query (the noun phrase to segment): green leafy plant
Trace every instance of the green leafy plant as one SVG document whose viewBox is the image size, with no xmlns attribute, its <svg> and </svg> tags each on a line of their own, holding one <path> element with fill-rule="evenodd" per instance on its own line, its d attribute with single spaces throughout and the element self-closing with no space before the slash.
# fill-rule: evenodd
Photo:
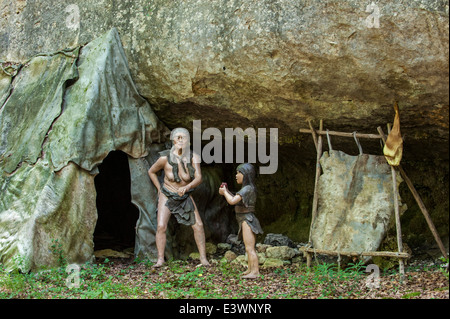
<svg viewBox="0 0 450 319">
<path fill-rule="evenodd" d="M 59 266 L 61 267 L 66 265 L 67 263 L 66 257 L 65 257 L 63 249 L 63 245 L 60 243 L 58 239 L 52 239 L 51 241 L 52 243 L 51 248 L 51 252 L 56 256 L 58 263 Z"/>
<path fill-rule="evenodd" d="M 0 298 L 37 298 L 41 299 L 54 298 L 87 298 L 91 299 L 114 298 L 202 298 L 228 299 L 233 298 L 243 299 L 306 298 L 424 298 L 430 295 L 448 299 L 448 282 L 436 267 L 430 272 L 422 271 L 407 274 L 409 279 L 402 283 L 398 280 L 398 273 L 382 273 L 382 289 L 367 289 L 366 282 L 368 274 L 363 263 L 359 262 L 341 267 L 337 265 L 324 263 L 308 268 L 304 264 L 284 266 L 278 268 L 260 269 L 261 276 L 255 280 L 242 279 L 243 266 L 217 263 L 209 267 L 199 267 L 191 261 L 170 260 L 160 269 L 149 268 L 144 262 L 117 261 L 117 265 L 107 259 L 95 263 L 86 263 L 79 266 L 79 285 L 72 286 L 67 283 L 71 273 L 66 272 L 67 267 L 55 267 L 27 273 L 17 271 L 9 272 L 0 264 Z M 421 294 L 417 294 L 417 278 L 427 278 L 427 292 L 420 290 Z M 55 254 L 59 254 L 59 245 L 55 245 Z"/>
<path fill-rule="evenodd" d="M 445 276 L 448 280 L 449 278 L 449 273 L 448 269 L 449 259 L 450 258 L 440 257 L 440 261 L 441 260 L 443 264 L 439 269 Z"/>
<path fill-rule="evenodd" d="M 313 271 L 313 279 L 315 283 L 321 286 L 322 296 L 324 298 L 340 294 L 345 291 L 346 295 L 351 295 L 355 293 L 355 288 L 357 288 L 359 280 L 362 276 L 364 266 L 362 261 L 357 263 L 349 263 L 346 268 L 343 269 L 337 265 L 325 263 L 316 265 Z"/>
</svg>

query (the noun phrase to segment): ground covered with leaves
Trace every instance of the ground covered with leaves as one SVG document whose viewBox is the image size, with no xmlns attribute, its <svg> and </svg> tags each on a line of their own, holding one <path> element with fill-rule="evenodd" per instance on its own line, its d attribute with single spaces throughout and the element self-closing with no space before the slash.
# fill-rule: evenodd
<svg viewBox="0 0 450 319">
<path fill-rule="evenodd" d="M 194 261 L 169 261 L 163 268 L 153 269 L 151 262 L 128 259 L 102 259 L 93 264 L 86 264 L 75 270 L 65 267 L 26 274 L 6 272 L 0 265 L 0 299 L 8 299 L 104 299 L 233 299 L 393 299 L 449 299 L 449 284 L 448 273 L 439 265 L 408 266 L 403 280 L 396 270 L 380 271 L 379 275 L 373 270 L 366 272 L 366 266 L 361 263 L 351 264 L 341 268 L 335 264 L 317 263 L 308 269 L 304 264 L 293 264 L 273 269 L 260 269 L 261 275 L 258 279 L 242 279 L 240 275 L 245 269 L 239 266 L 214 262 L 211 267 L 200 266 Z"/>
</svg>

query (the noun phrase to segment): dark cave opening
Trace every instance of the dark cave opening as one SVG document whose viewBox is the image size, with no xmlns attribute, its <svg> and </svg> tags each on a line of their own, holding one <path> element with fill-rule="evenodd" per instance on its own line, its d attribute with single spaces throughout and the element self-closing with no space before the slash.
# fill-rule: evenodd
<svg viewBox="0 0 450 319">
<path fill-rule="evenodd" d="M 130 248 L 134 248 L 135 240 L 135 231 L 136 223 L 139 217 L 139 211 L 136 206 L 131 203 L 130 183 L 130 173 L 127 155 L 121 151 L 111 151 L 98 168 L 100 173 L 94 179 L 97 194 L 96 201 L 98 218 L 94 234 L 94 250 L 109 249 L 120 251 Z"/>
</svg>

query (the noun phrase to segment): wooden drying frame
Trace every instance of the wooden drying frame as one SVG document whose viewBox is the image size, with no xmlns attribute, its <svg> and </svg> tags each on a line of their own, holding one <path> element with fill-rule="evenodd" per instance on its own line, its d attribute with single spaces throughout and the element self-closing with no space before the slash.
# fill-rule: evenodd
<svg viewBox="0 0 450 319">
<path fill-rule="evenodd" d="M 301 248 L 307 259 L 307 268 L 311 266 L 312 254 L 323 254 L 337 256 L 348 256 L 353 257 L 370 256 L 372 257 L 377 256 L 398 258 L 400 275 L 404 277 L 404 259 L 410 258 L 409 254 L 402 251 L 403 246 L 402 241 L 398 196 L 398 189 L 396 179 L 396 168 L 391 165 L 391 172 L 393 180 L 393 184 L 394 204 L 398 252 L 383 251 L 361 252 L 348 252 L 328 250 L 321 250 L 308 247 Z M 375 134 L 351 133 L 323 130 L 323 120 L 320 119 L 319 130 L 314 129 L 310 121 L 308 121 L 310 129 L 299 129 L 300 133 L 311 133 L 317 151 L 316 166 L 316 171 L 312 210 L 312 217 L 309 238 L 309 243 L 311 243 L 311 234 L 312 226 L 317 216 L 318 202 L 317 185 L 321 172 L 320 159 L 322 155 L 322 149 L 323 143 L 322 135 L 331 135 L 344 137 L 380 139 L 385 143 L 386 138 L 380 126 L 377 129 L 379 134 Z M 444 257 L 448 258 L 443 244 L 431 219 L 419 195 L 415 189 L 412 183 L 401 166 L 400 164 L 397 168 L 408 186 L 419 206 L 438 245 Z M 391 127 L 388 124 L 388 133 Z"/>
</svg>

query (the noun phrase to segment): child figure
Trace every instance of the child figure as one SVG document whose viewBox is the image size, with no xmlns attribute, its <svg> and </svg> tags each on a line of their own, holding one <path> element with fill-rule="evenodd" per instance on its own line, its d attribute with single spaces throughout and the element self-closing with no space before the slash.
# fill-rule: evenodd
<svg viewBox="0 0 450 319">
<path fill-rule="evenodd" d="M 252 164 L 244 163 L 237 167 L 236 180 L 238 184 L 242 184 L 241 190 L 234 195 L 228 190 L 226 185 L 222 184 L 219 190 L 219 194 L 224 196 L 227 201 L 230 205 L 235 205 L 236 218 L 239 225 L 239 238 L 243 239 L 248 258 L 248 269 L 243 274 L 242 278 L 247 278 L 251 279 L 259 277 L 259 265 L 255 247 L 255 235 L 264 233 L 259 222 L 254 213 L 254 210 L 256 201 L 255 170 Z"/>
</svg>

